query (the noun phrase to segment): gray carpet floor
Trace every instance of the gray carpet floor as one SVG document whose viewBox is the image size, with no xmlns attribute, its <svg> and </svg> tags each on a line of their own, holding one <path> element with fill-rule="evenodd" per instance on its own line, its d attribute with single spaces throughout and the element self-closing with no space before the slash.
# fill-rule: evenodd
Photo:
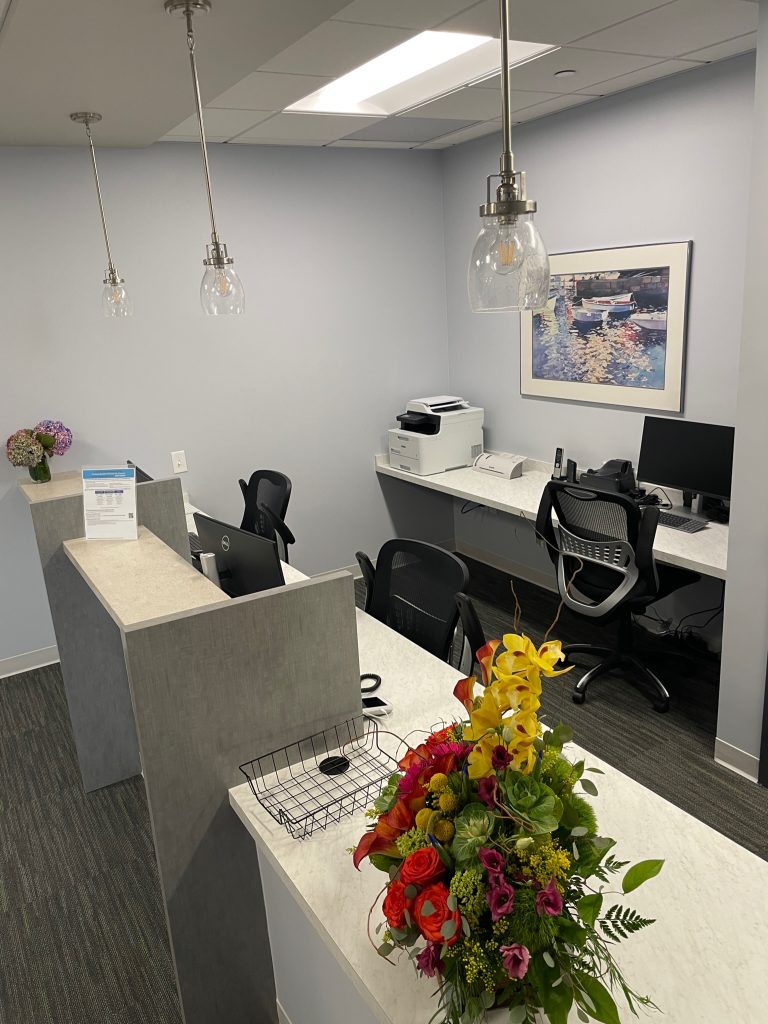
<svg viewBox="0 0 768 1024">
<path fill-rule="evenodd" d="M 0 1024 L 181 1024 L 142 780 L 137 778 L 85 796 L 82 792 L 59 668 L 53 666 L 0 681 Z M 570 701 L 571 681 L 548 680 L 542 700 L 547 718 L 572 723 L 578 743 L 767 860 L 768 792 L 715 765 L 712 760 L 716 716 L 718 664 L 699 655 L 678 670 L 663 648 L 659 650 L 674 704 L 668 715 L 657 716 L 644 695 L 618 677 L 597 682 L 582 707 Z M 513 605 L 508 576 L 472 562 L 472 593 L 489 639 L 511 629 Z M 519 583 L 524 629 L 539 638 L 553 617 L 558 602 L 553 594 Z M 589 640 L 592 635 L 582 621 L 564 615 L 555 634 L 566 641 Z"/>
</svg>

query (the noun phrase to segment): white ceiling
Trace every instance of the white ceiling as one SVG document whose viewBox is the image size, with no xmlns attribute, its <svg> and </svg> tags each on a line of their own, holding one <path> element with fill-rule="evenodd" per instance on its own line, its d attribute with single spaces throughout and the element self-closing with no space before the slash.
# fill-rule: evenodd
<svg viewBox="0 0 768 1024">
<path fill-rule="evenodd" d="M 213 0 L 213 11 L 195 18 L 198 55 L 207 131 L 211 141 L 244 144 L 274 144 L 442 148 L 500 130 L 499 76 L 387 118 L 285 112 L 284 108 L 330 81 L 428 28 L 498 36 L 498 0 L 336 0 Z M 82 128 L 68 121 L 71 110 L 99 110 L 105 118 L 94 132 L 98 145 L 144 146 L 156 141 L 198 141 L 183 22 L 164 13 L 162 0 L 0 0 L 0 145 L 76 144 L 83 142 Z M 752 0 L 511 0 L 510 35 L 518 40 L 556 44 L 561 48 L 512 70 L 514 121 L 527 121 L 754 48 L 758 5 Z"/>
</svg>

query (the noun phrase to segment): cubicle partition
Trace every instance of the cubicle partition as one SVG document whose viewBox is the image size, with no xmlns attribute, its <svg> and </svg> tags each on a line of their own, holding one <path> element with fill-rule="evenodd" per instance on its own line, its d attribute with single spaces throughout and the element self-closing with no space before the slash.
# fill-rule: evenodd
<svg viewBox="0 0 768 1024">
<path fill-rule="evenodd" d="M 286 566 L 287 586 L 232 600 L 190 565 L 181 487 L 177 479 L 138 486 L 138 540 L 85 540 L 79 482 L 59 479 L 28 493 L 55 625 L 71 718 L 86 791 L 143 772 L 182 1011 L 186 1024 L 277 1024 L 271 955 L 260 879 L 250 842 L 228 805 L 228 790 L 242 779 L 238 765 L 361 714 L 358 654 L 353 579 L 343 571 L 312 580 Z"/>
</svg>

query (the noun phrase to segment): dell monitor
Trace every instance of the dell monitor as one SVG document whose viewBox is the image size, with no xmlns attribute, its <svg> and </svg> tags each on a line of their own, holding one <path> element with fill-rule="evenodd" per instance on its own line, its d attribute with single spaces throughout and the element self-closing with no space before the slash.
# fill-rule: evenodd
<svg viewBox="0 0 768 1024">
<path fill-rule="evenodd" d="M 238 597 L 284 585 L 285 581 L 275 542 L 214 519 L 200 513 L 193 513 L 202 553 L 214 553 L 221 587 L 230 597 Z"/>
<path fill-rule="evenodd" d="M 734 437 L 734 427 L 693 422 L 685 420 L 653 417 L 645 417 L 637 475 L 639 481 L 723 500 L 730 500 Z"/>
</svg>

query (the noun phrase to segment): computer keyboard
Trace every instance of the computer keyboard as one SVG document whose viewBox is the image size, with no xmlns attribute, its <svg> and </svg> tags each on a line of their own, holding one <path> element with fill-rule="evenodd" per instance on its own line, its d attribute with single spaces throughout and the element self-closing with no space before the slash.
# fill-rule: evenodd
<svg viewBox="0 0 768 1024">
<path fill-rule="evenodd" d="M 694 519 L 674 514 L 669 512 L 661 511 L 659 515 L 659 525 L 690 533 L 695 533 L 705 528 L 707 524 L 701 520 Z"/>
</svg>

